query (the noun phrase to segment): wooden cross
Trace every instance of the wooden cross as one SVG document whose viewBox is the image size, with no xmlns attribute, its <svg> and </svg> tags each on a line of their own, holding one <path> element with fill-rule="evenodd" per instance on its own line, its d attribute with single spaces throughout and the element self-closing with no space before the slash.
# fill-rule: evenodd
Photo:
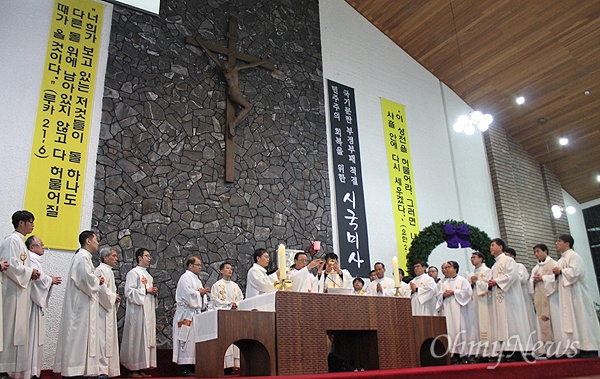
<svg viewBox="0 0 600 379">
<path fill-rule="evenodd" d="M 261 67 L 272 71 L 276 69 L 271 61 L 245 54 L 237 50 L 238 35 L 237 31 L 238 27 L 237 19 L 231 18 L 229 22 L 228 41 L 228 46 L 226 47 L 204 40 L 198 36 L 190 36 L 186 38 L 185 43 L 202 48 L 208 56 L 221 70 L 227 84 L 227 92 L 226 123 L 224 132 L 225 136 L 225 182 L 235 182 L 235 172 L 234 168 L 235 156 L 234 150 L 235 146 L 234 139 L 236 126 L 248 116 L 251 110 L 252 106 L 244 97 L 239 87 L 238 76 L 239 71 L 245 69 L 255 67 Z M 226 61 L 221 60 L 213 53 L 217 53 L 228 57 Z M 240 111 L 236 114 L 236 104 L 240 107 Z M 238 60 L 246 62 L 246 64 L 238 64 Z"/>
</svg>

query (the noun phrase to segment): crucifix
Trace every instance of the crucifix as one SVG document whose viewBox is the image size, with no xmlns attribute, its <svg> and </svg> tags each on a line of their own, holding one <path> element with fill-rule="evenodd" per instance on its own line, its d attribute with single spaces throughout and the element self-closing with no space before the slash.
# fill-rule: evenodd
<svg viewBox="0 0 600 379">
<path fill-rule="evenodd" d="M 210 59 L 214 62 L 221 71 L 225 79 L 227 86 L 227 98 L 225 134 L 225 182 L 234 182 L 235 178 L 234 164 L 235 160 L 234 144 L 234 139 L 236 127 L 242 121 L 247 118 L 252 109 L 252 105 L 244 96 L 240 89 L 238 79 L 240 70 L 256 67 L 261 67 L 271 71 L 276 70 L 275 66 L 268 59 L 264 59 L 245 54 L 237 50 L 238 35 L 237 33 L 238 25 L 237 20 L 231 18 L 229 22 L 228 39 L 228 46 L 226 47 L 204 40 L 198 36 L 188 36 L 185 41 L 188 44 L 202 48 Z M 227 56 L 227 60 L 221 60 L 215 53 Z M 236 114 L 236 105 L 241 109 Z M 238 64 L 238 60 L 245 62 L 245 64 Z"/>
</svg>

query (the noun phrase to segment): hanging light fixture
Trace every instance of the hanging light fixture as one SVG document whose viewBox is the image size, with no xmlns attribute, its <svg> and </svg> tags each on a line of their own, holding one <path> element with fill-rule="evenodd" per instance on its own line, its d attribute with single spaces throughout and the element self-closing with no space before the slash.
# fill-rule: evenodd
<svg viewBox="0 0 600 379">
<path fill-rule="evenodd" d="M 555 219 L 560 219 L 564 211 L 568 214 L 573 214 L 576 212 L 576 208 L 572 206 L 561 207 L 560 205 L 553 205 L 551 208 L 552 213 Z"/>
<path fill-rule="evenodd" d="M 463 132 L 467 135 L 473 135 L 477 129 L 483 132 L 487 131 L 490 125 L 493 121 L 493 117 L 489 114 L 484 114 L 479 111 L 473 111 L 468 115 L 461 115 L 454 124 L 453 128 L 455 132 L 459 133 Z M 466 86 L 466 77 L 458 35 L 458 30 L 456 24 L 454 10 L 453 12 L 452 0 L 449 0 L 455 33 L 457 48 L 459 56 L 459 59 L 463 76 L 463 81 Z M 466 91 L 465 93 L 465 99 L 466 97 Z"/>
<path fill-rule="evenodd" d="M 484 114 L 479 111 L 473 111 L 468 115 L 461 115 L 453 126 L 454 131 L 458 133 L 465 132 L 465 134 L 470 135 L 474 134 L 476 128 L 482 132 L 484 132 L 488 130 L 493 118 L 490 114 Z"/>
</svg>

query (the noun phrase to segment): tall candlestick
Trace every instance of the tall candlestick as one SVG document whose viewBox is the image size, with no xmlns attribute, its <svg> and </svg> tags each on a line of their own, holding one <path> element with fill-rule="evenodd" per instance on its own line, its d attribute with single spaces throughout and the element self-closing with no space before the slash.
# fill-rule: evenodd
<svg viewBox="0 0 600 379">
<path fill-rule="evenodd" d="M 394 285 L 396 288 L 400 287 L 400 283 L 399 270 L 398 258 L 396 256 L 392 258 L 393 275 L 394 281 Z"/>
<path fill-rule="evenodd" d="M 280 280 L 286 280 L 287 276 L 286 268 L 285 255 L 285 245 L 281 244 L 278 247 L 278 265 L 280 276 Z"/>
</svg>

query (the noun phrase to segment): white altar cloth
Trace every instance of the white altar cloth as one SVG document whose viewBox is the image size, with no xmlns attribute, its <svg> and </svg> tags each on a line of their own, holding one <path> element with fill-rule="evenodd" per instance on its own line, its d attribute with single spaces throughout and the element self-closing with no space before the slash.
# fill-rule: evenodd
<svg viewBox="0 0 600 379">
<path fill-rule="evenodd" d="M 216 339 L 218 338 L 218 314 L 217 310 L 209 310 L 194 316 L 192 324 L 196 338 L 196 342 L 201 342 Z M 255 310 L 267 312 L 275 312 L 275 292 L 263 294 L 249 299 L 242 300 L 238 304 L 238 310 L 220 310 L 223 312 L 250 311 Z"/>
</svg>

